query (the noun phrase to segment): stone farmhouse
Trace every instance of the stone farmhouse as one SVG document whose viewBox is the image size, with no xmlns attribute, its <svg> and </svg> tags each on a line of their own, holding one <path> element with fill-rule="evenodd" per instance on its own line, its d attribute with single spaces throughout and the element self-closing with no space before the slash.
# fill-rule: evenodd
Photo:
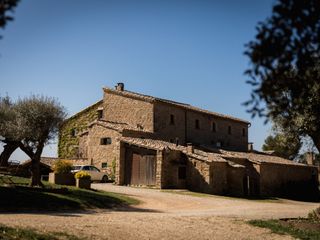
<svg viewBox="0 0 320 240">
<path fill-rule="evenodd" d="M 66 120 L 60 130 L 58 152 L 60 158 L 77 160 L 77 162 L 89 163 L 115 176 L 115 183 L 121 185 L 150 186 L 158 188 L 185 188 L 195 191 L 215 194 L 243 196 L 265 196 L 290 194 L 295 193 L 304 194 L 317 191 L 318 182 L 318 171 L 316 167 L 298 163 L 265 153 L 254 151 L 248 141 L 248 130 L 250 123 L 241 119 L 201 109 L 191 105 L 145 95 L 125 90 L 123 83 L 118 83 L 115 88 L 103 88 L 103 99 L 85 109 Z"/>
</svg>

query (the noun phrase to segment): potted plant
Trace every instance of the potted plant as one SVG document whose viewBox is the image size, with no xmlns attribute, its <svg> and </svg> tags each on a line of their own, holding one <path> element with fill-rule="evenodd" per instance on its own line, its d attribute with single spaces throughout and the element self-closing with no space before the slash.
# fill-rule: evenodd
<svg viewBox="0 0 320 240">
<path fill-rule="evenodd" d="M 55 162 L 53 166 L 53 172 L 51 173 L 49 173 L 49 182 L 51 183 L 63 185 L 75 185 L 75 181 L 73 173 L 71 173 L 72 167 L 72 163 L 71 165 L 70 161 L 64 160 L 59 160 Z"/>
<path fill-rule="evenodd" d="M 90 189 L 91 185 L 91 178 L 90 174 L 84 171 L 80 171 L 75 174 L 76 183 L 76 187 L 80 188 L 89 189 Z"/>
</svg>

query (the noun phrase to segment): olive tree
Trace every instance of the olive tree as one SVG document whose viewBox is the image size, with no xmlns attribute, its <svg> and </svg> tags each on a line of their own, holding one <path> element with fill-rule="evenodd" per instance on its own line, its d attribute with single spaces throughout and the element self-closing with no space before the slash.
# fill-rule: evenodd
<svg viewBox="0 0 320 240">
<path fill-rule="evenodd" d="M 3 108 L 0 107 L 0 115 L 6 117 L 0 120 L 0 136 L 2 136 L 2 142 L 9 140 L 16 145 L 31 158 L 31 171 L 32 173 L 31 186 L 42 186 L 40 178 L 40 162 L 41 156 L 44 146 L 56 137 L 59 127 L 66 115 L 65 110 L 56 99 L 48 97 L 31 95 L 33 96 L 20 99 L 14 103 L 9 102 L 8 100 L 6 104 L 3 104 Z"/>
<path fill-rule="evenodd" d="M 21 140 L 18 146 L 31 158 L 31 167 L 32 175 L 31 186 L 42 185 L 40 178 L 40 159 L 44 146 L 56 137 L 59 127 L 66 115 L 64 108 L 54 99 L 54 98 L 39 96 L 32 96 L 17 101 L 15 108 L 16 111 L 17 127 L 20 133 L 18 135 Z"/>
<path fill-rule="evenodd" d="M 320 150 L 320 40 L 320 0 L 314 0 L 302 1 L 298 0 L 278 0 L 273 8 L 272 15 L 263 22 L 258 23 L 255 39 L 247 44 L 245 53 L 250 59 L 251 64 L 246 73 L 249 78 L 248 82 L 252 87 L 251 99 L 245 103 L 252 115 L 264 116 L 272 120 L 280 117 L 282 120 L 282 126 L 284 129 L 289 126 L 293 126 L 299 136 L 307 136 L 311 137 L 316 147 Z"/>
<path fill-rule="evenodd" d="M 0 155 L 0 166 L 8 166 L 8 161 L 13 152 L 19 147 L 19 141 L 14 140 L 17 139 L 15 131 L 16 130 L 14 120 L 15 122 L 15 112 L 13 109 L 13 104 L 9 97 L 2 97 L 4 98 L 0 98 L 0 142 L 4 143 L 4 148 L 1 154 Z"/>
</svg>

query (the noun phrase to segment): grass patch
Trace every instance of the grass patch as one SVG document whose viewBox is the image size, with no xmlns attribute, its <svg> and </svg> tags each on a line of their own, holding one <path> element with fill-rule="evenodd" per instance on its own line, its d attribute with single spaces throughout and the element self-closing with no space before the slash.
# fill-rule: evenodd
<svg viewBox="0 0 320 240">
<path fill-rule="evenodd" d="M 16 228 L 8 227 L 4 225 L 0 224 L 0 239 L 7 240 L 18 240 L 16 239 L 23 240 L 74 240 L 82 240 L 85 238 L 79 238 L 73 235 L 61 232 L 47 233 L 40 233 L 31 229 L 21 228 Z"/>
<path fill-rule="evenodd" d="M 317 231 L 313 230 L 305 230 L 297 228 L 290 224 L 288 224 L 284 225 L 280 220 L 250 220 L 252 221 L 248 221 L 248 223 L 254 226 L 260 227 L 262 228 L 266 228 L 270 229 L 273 233 L 282 234 L 282 235 L 287 234 L 299 239 L 306 240 L 319 240 L 320 238 L 320 230 Z"/>
<path fill-rule="evenodd" d="M 81 210 L 97 208 L 103 209 L 138 204 L 139 201 L 130 197 L 120 194 L 112 193 L 101 191 L 80 189 L 75 187 L 57 185 L 46 183 L 44 188 L 33 188 L 26 186 L 29 182 L 29 179 L 15 177 L 14 179 L 15 185 L 12 186 L 0 185 L 1 198 L 0 199 L 0 211 L 18 211 L 25 210 L 23 211 L 34 210 L 50 211 L 73 210 Z"/>
</svg>

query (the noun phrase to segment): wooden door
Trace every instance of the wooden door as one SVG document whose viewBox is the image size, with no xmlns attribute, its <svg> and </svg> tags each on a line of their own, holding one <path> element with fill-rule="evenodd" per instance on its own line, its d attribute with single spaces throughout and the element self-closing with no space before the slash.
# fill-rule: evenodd
<svg viewBox="0 0 320 240">
<path fill-rule="evenodd" d="M 135 153 L 132 154 L 131 175 L 130 184 L 135 185 L 155 185 L 156 181 L 156 167 L 155 156 L 153 155 L 142 155 Z"/>
</svg>

